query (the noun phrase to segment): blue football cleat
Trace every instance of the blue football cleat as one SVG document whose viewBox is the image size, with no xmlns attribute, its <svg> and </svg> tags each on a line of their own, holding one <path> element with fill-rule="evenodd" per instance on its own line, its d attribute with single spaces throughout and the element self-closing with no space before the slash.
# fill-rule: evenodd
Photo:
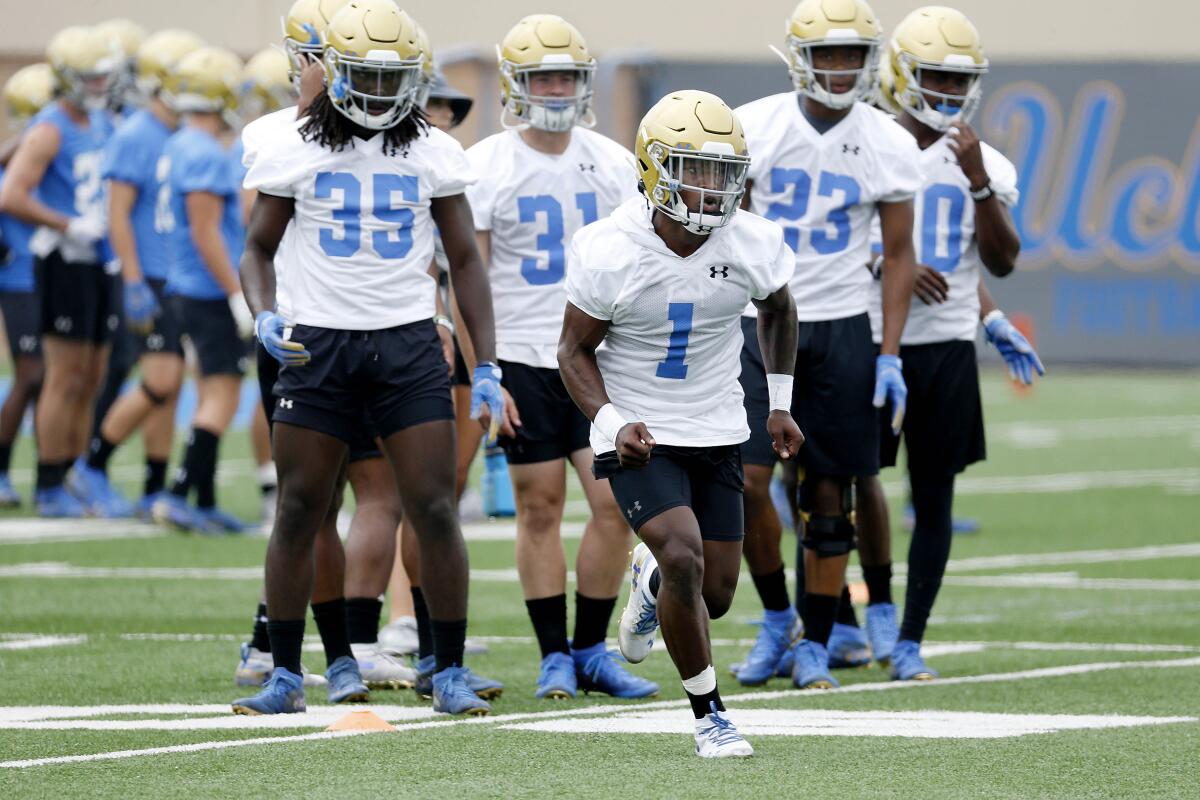
<svg viewBox="0 0 1200 800">
<path fill-rule="evenodd" d="M 802 689 L 829 689 L 836 688 L 840 685 L 830 674 L 828 664 L 829 658 L 825 647 L 814 641 L 803 639 L 793 647 L 794 662 L 792 676 L 793 686 Z"/>
<path fill-rule="evenodd" d="M 538 699 L 552 699 L 559 700 L 575 698 L 577 686 L 575 664 L 568 654 L 560 652 L 554 652 L 544 657 L 541 662 L 535 695 Z"/>
<path fill-rule="evenodd" d="M 63 486 L 58 486 L 47 489 L 40 489 L 35 491 L 35 505 L 39 516 L 45 518 L 82 518 L 88 515 L 84 505 Z"/>
<path fill-rule="evenodd" d="M 926 665 L 920 654 L 920 643 L 910 640 L 901 639 L 896 644 L 892 654 L 891 663 L 891 675 L 894 680 L 911 681 L 932 681 L 939 675 L 936 671 Z"/>
<path fill-rule="evenodd" d="M 873 658 L 881 665 L 886 666 L 890 661 L 899 635 L 897 623 L 897 614 L 895 605 L 890 603 L 869 604 L 866 611 L 866 628 Z"/>
<path fill-rule="evenodd" d="M 774 611 L 765 611 L 761 625 L 754 644 L 735 674 L 739 683 L 745 686 L 756 686 L 764 684 L 779 673 L 780 663 L 790 650 L 793 644 L 793 631 L 796 627 L 797 613 L 793 607 L 782 610 Z M 786 674 L 790 676 L 790 667 Z"/>
<path fill-rule="evenodd" d="M 579 686 L 585 693 L 596 692 L 618 698 L 633 699 L 650 697 L 658 693 L 660 687 L 654 682 L 631 673 L 620 665 L 621 660 L 615 651 L 609 651 L 603 641 L 590 647 L 577 650 L 572 647 L 571 654 Z"/>
<path fill-rule="evenodd" d="M 462 668 L 465 672 L 468 686 L 482 699 L 491 700 L 500 697 L 504 689 L 504 685 L 500 682 L 480 675 L 467 668 Z M 433 690 L 432 679 L 436 665 L 435 657 L 431 655 L 419 660 L 416 665 L 417 679 L 414 685 L 414 690 L 422 700 L 432 700 Z"/>
<path fill-rule="evenodd" d="M 369 701 L 370 695 L 369 690 L 363 680 L 356 660 L 351 656 L 341 656 L 330 665 L 326 671 L 327 689 L 329 702 L 334 704 L 349 703 L 364 703 Z"/>
<path fill-rule="evenodd" d="M 775 677 L 783 678 L 787 678 L 791 677 L 794 665 L 794 648 L 790 647 L 781 658 L 777 667 Z M 800 634 L 802 637 L 802 628 Z"/>
<path fill-rule="evenodd" d="M 468 670 L 460 667 L 450 667 L 432 675 L 432 698 L 434 711 L 449 714 L 465 714 L 473 716 L 482 716 L 488 714 L 490 710 L 489 704 L 475 693 L 468 684 Z"/>
<path fill-rule="evenodd" d="M 169 526 L 181 531 L 207 533 L 201 520 L 197 517 L 195 509 L 187 503 L 185 499 L 170 493 L 165 493 L 154 502 L 151 509 L 151 514 L 154 521 L 160 524 Z"/>
<path fill-rule="evenodd" d="M 16 508 L 21 505 L 22 499 L 20 495 L 13 486 L 10 478 L 7 473 L 0 473 L 0 508 Z"/>
<path fill-rule="evenodd" d="M 136 502 L 134 509 L 134 515 L 139 519 L 146 522 L 154 522 L 152 509 L 155 503 L 169 495 L 165 490 L 145 495 Z"/>
<path fill-rule="evenodd" d="M 245 532 L 246 524 L 215 506 L 214 506 L 206 508 L 196 508 L 193 513 L 202 531 L 207 533 L 218 534 L 233 533 L 237 534 Z"/>
<path fill-rule="evenodd" d="M 871 659 L 871 654 L 866 636 L 861 628 L 844 624 L 834 623 L 827 645 L 830 669 L 859 668 L 869 666 Z"/>
<path fill-rule="evenodd" d="M 274 668 L 271 676 L 260 692 L 254 696 L 235 700 L 232 704 L 233 713 L 247 715 L 264 715 L 305 712 L 306 708 L 302 676 L 297 675 L 282 667 Z"/>
<path fill-rule="evenodd" d="M 67 489 L 82 502 L 92 516 L 103 518 L 126 518 L 133 515 L 134 506 L 113 487 L 105 472 L 88 466 L 85 460 L 80 458 L 74 464 L 67 478 Z"/>
</svg>

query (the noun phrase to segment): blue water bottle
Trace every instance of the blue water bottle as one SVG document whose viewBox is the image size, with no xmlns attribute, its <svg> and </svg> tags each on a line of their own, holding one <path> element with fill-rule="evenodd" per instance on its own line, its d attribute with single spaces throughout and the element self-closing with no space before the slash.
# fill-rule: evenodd
<svg viewBox="0 0 1200 800">
<path fill-rule="evenodd" d="M 485 448 L 485 469 L 481 479 L 481 490 L 484 512 L 488 517 L 515 517 L 514 497 L 506 459 L 503 450 L 498 446 Z"/>
</svg>

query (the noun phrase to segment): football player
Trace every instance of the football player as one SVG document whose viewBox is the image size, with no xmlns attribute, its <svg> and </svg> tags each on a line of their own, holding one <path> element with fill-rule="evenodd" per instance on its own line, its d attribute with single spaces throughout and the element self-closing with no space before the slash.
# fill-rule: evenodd
<svg viewBox="0 0 1200 800">
<path fill-rule="evenodd" d="M 166 190 L 157 227 L 166 234 L 169 264 L 165 292 L 182 329 L 195 347 L 198 365 L 198 401 L 183 459 L 168 492 L 154 502 L 151 512 L 157 521 L 183 529 L 211 533 L 240 532 L 245 524 L 216 507 L 215 480 L 220 439 L 236 412 L 245 365 L 245 340 L 253 330 L 253 320 L 242 294 L 236 271 L 244 241 L 240 199 L 240 149 L 233 146 L 231 131 L 239 124 L 236 115 L 242 77 L 242 62 L 233 54 L 220 48 L 205 47 L 184 56 L 167 75 L 163 89 L 167 102 L 181 115 L 181 127 L 165 144 L 158 166 Z M 193 489 L 196 495 L 195 508 L 186 502 Z"/>
<path fill-rule="evenodd" d="M 82 517 L 86 507 L 63 487 L 67 470 L 87 446 L 95 398 L 102 380 L 118 315 L 111 281 L 104 268 L 108 258 L 103 182 L 101 176 L 102 150 L 112 129 L 105 110 L 109 85 L 121 61 L 107 37 L 93 28 L 77 26 L 61 30 L 47 45 L 47 59 L 55 75 L 56 99 L 35 116 L 9 164 L 0 193 L 0 210 L 38 228 L 31 240 L 41 304 L 41 327 L 45 377 L 36 410 L 38 465 L 35 498 L 39 514 L 48 517 Z"/>
<path fill-rule="evenodd" d="M 913 282 L 912 197 L 920 183 L 914 138 L 884 113 L 864 103 L 874 94 L 881 27 L 865 0 L 801 0 L 787 23 L 787 63 L 796 91 L 759 99 L 739 109 L 753 156 L 746 195 L 749 209 L 782 225 L 796 264 L 791 284 L 800 322 L 793 413 L 807 439 L 798 461 L 803 472 L 798 498 L 804 526 L 798 563 L 803 563 L 804 585 L 796 590 L 805 635 L 792 648 L 794 686 L 823 689 L 837 684 L 829 673 L 829 644 L 855 534 L 850 515 L 853 480 L 879 472 L 877 407 L 888 403 L 895 428 L 903 418 L 905 389 L 897 353 Z M 766 387 L 758 376 L 758 385 L 746 387 L 752 418 L 748 460 L 759 465 L 747 470 L 747 558 L 767 614 L 755 645 L 737 672 L 742 684 L 760 684 L 775 675 L 796 634 L 796 612 L 787 606 L 782 558 L 779 554 L 780 526 L 768 495 L 772 467 L 763 427 Z M 867 314 L 871 277 L 861 268 L 868 258 L 871 220 L 878 212 L 883 230 L 883 340 L 877 357 Z"/>
<path fill-rule="evenodd" d="M 895 29 L 883 61 L 881 96 L 898 113 L 898 122 L 916 138 L 924 179 L 915 204 L 914 242 L 920 266 L 900 352 L 909 398 L 903 428 L 915 521 L 909 552 L 904 616 L 898 634 L 888 581 L 868 582 L 867 632 L 875 659 L 890 666 L 892 677 L 901 680 L 930 680 L 937 675 L 921 658 L 920 643 L 945 570 L 952 538 L 952 506 L 955 475 L 985 457 L 984 430 L 974 343 L 978 323 L 982 318 L 989 341 L 1019 354 L 1024 341 L 993 303 L 981 281 L 982 268 L 999 278 L 1014 271 L 1021 244 L 1009 211 L 1018 198 L 1016 169 L 1003 155 L 979 139 L 969 122 L 982 96 L 981 80 L 989 67 L 978 32 L 963 13 L 948 7 L 923 7 L 912 12 Z M 859 483 L 859 520 L 864 540 L 888 536 L 887 509 L 878 477 Z M 900 437 L 886 428 L 882 433 L 882 466 L 895 466 Z M 1010 368 L 1028 384 L 1044 370 L 1030 348 L 1031 357 Z M 871 320 L 880 341 L 879 289 L 875 290 Z"/>
<path fill-rule="evenodd" d="M 738 578 L 743 534 L 741 444 L 749 434 L 739 384 L 735 378 L 742 341 L 739 318 L 749 301 L 759 309 L 758 327 L 771 393 L 768 429 L 778 456 L 793 458 L 804 439 L 789 413 L 797 321 L 788 283 L 795 263 L 778 226 L 738 209 L 750 161 L 741 123 L 720 97 L 697 91 L 676 91 L 663 98 L 642 118 L 636 140 L 637 169 L 644 198 L 629 199 L 608 218 L 577 232 L 571 246 L 566 308 L 558 356 L 565 385 L 591 423 L 595 476 L 607 479 L 618 503 L 642 542 L 634 549 L 632 589 L 618 629 L 621 651 L 631 663 L 648 656 L 659 624 L 690 701 L 695 721 L 695 753 L 706 758 L 751 756 L 753 750 L 723 713 L 709 642 L 709 622 L 729 610 Z"/>
<path fill-rule="evenodd" d="M 12 448 L 19 433 L 27 408 L 36 401 L 43 374 L 40 319 L 40 301 L 35 291 L 34 260 L 29 244 L 34 229 L 26 222 L 7 214 L 0 214 L 0 290 L 0 304 L 13 365 L 13 374 L 8 393 L 0 410 L 0 507 L 14 508 L 20 505 L 21 497 L 12 485 L 9 475 Z M 11 126 L 25 128 L 33 116 L 53 101 L 54 75 L 47 63 L 37 63 L 20 69 L 10 77 L 3 88 L 3 101 Z M 0 166 L 0 183 L 4 169 Z"/>
<path fill-rule="evenodd" d="M 506 453 L 516 501 L 517 523 L 516 557 L 526 605 L 542 655 L 535 696 L 553 699 L 573 698 L 579 688 L 620 697 L 644 697 L 657 693 L 658 685 L 627 672 L 608 651 L 604 641 L 623 577 L 631 533 L 607 483 L 592 477 L 587 420 L 565 390 L 555 355 L 565 297 L 565 278 L 574 267 L 567 257 L 574 233 L 610 213 L 637 193 L 631 153 L 593 130 L 592 87 L 596 65 L 580 32 L 561 17 L 543 14 L 525 17 L 510 30 L 499 47 L 504 131 L 484 139 L 466 152 L 479 180 L 468 190 L 481 254 L 486 263 L 496 311 L 496 343 L 506 401 L 499 442 Z M 577 556 L 574 637 L 567 637 L 566 561 L 560 534 L 569 462 L 578 475 L 591 512 Z"/>
<path fill-rule="evenodd" d="M 135 510 L 107 479 L 107 466 L 113 452 L 139 428 L 143 428 L 146 465 L 144 491 L 136 509 L 140 517 L 149 518 L 150 508 L 164 490 L 168 460 L 173 440 L 175 410 L 185 371 L 181 335 L 173 304 L 163 302 L 169 259 L 165 221 L 170 212 L 165 203 L 169 189 L 161 182 L 158 166 L 165 144 L 178 125 L 178 112 L 162 89 L 165 78 L 182 58 L 204 45 L 198 36 L 182 30 L 166 30 L 150 36 L 136 52 L 137 88 L 148 100 L 143 108 L 133 111 L 119 126 L 106 146 L 101 174 L 109 181 L 109 234 L 114 254 L 120 261 L 124 303 L 124 322 L 138 355 L 141 377 L 137 388 L 120 396 L 100 421 L 86 457 L 79 460 L 72 471 L 72 488 L 95 517 L 124 517 Z M 108 382 L 119 387 L 128 371 L 111 359 Z M 98 414 L 105 403 L 97 402 Z"/>
<path fill-rule="evenodd" d="M 501 419 L 500 369 L 495 365 L 490 296 L 476 248 L 464 188 L 473 180 L 462 149 L 451 137 L 428 126 L 416 105 L 423 61 L 413 20 L 388 0 L 355 0 L 336 13 L 323 34 L 326 87 L 295 126 L 283 128 L 253 161 L 244 183 L 257 191 L 241 276 L 257 318 L 258 339 L 284 366 L 277 381 L 273 441 L 280 480 L 280 501 L 266 561 L 268 628 L 275 669 L 262 693 L 233 703 L 238 713 L 293 713 L 305 708 L 299 665 L 305 610 L 312 586 L 313 546 L 352 436 L 364 410 L 368 413 L 398 480 L 406 514 L 420 539 L 422 584 L 428 588 L 435 667 L 432 682 L 434 709 L 446 713 L 486 714 L 490 707 L 469 686 L 469 671 L 462 666 L 467 607 L 467 558 L 454 509 L 454 431 L 448 372 L 434 321 L 434 282 L 427 271 L 433 255 L 434 224 L 441 230 L 466 327 L 481 359 L 475 374 L 473 402 L 487 425 L 482 406 Z M 282 239 L 290 318 L 277 314 L 273 261 Z M 344 673 L 358 675 L 357 665 L 347 652 Z"/>
<path fill-rule="evenodd" d="M 113 123 L 116 127 L 146 102 L 148 96 L 137 84 L 137 53 L 147 38 L 147 30 L 136 22 L 122 18 L 115 18 L 96 24 L 97 31 L 108 38 L 121 60 L 109 85 L 108 107 L 113 117 Z"/>
</svg>

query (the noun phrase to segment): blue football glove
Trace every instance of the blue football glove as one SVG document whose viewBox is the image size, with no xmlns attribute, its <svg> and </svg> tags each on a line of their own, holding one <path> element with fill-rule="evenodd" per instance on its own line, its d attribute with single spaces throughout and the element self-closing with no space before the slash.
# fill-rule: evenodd
<svg viewBox="0 0 1200 800">
<path fill-rule="evenodd" d="M 487 404 L 490 420 L 487 438 L 489 443 L 495 441 L 504 413 L 505 403 L 501 388 L 502 371 L 496 364 L 491 362 L 481 362 L 474 369 L 472 379 L 470 417 L 478 420 L 482 414 L 482 405 Z"/>
<path fill-rule="evenodd" d="M 880 355 L 876 359 L 876 379 L 873 405 L 877 408 L 883 408 L 886 402 L 891 401 L 893 411 L 890 425 L 894 434 L 900 435 L 906 408 L 907 389 L 902 372 L 902 361 L 897 355 Z"/>
<path fill-rule="evenodd" d="M 286 323 L 282 316 L 270 311 L 263 311 L 258 314 L 255 321 L 255 335 L 269 354 L 283 365 L 288 366 L 302 365 L 311 359 L 311 355 L 301 343 L 284 338 Z"/>
<path fill-rule="evenodd" d="M 1006 362 L 1010 376 L 1015 380 L 1029 386 L 1034 382 L 1034 371 L 1040 376 L 1045 375 L 1045 369 L 1033 347 L 1022 333 L 1001 313 L 993 312 L 985 325 L 986 338 L 995 347 Z"/>
<path fill-rule="evenodd" d="M 160 313 L 160 306 L 152 288 L 143 280 L 135 283 L 128 283 L 124 285 L 124 303 L 126 320 L 129 328 L 138 333 L 148 333 L 152 327 L 154 317 Z"/>
</svg>

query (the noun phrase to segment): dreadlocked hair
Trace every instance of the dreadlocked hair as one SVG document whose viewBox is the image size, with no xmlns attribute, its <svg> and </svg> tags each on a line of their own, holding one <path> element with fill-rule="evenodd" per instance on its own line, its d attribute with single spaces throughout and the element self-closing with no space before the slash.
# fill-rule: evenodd
<svg viewBox="0 0 1200 800">
<path fill-rule="evenodd" d="M 353 138 L 360 129 L 336 108 L 326 93 L 322 92 L 313 101 L 308 110 L 306 119 L 299 132 L 304 141 L 310 141 L 335 151 L 340 151 L 353 146 Z M 414 105 L 408 114 L 397 124 L 382 131 L 384 138 L 383 153 L 388 156 L 407 155 L 409 144 L 428 131 L 429 125 L 422 109 Z"/>
</svg>

